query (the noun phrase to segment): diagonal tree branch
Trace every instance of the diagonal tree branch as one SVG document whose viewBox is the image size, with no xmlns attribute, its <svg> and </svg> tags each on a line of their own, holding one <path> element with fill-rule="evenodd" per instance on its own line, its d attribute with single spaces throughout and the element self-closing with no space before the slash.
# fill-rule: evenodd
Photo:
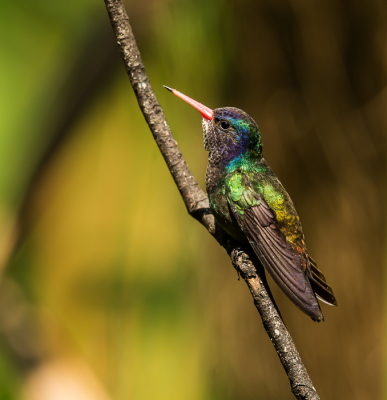
<svg viewBox="0 0 387 400">
<path fill-rule="evenodd" d="M 209 208 L 208 198 L 194 178 L 171 132 L 162 109 L 155 96 L 146 73 L 122 0 L 105 0 L 107 10 L 130 81 L 145 119 L 164 158 L 183 199 L 189 214 L 200 222 L 227 252 L 231 259 L 234 267 L 246 282 L 253 297 L 255 305 L 261 316 L 264 327 L 272 342 L 290 381 L 292 392 L 298 400 L 317 400 L 319 397 L 303 364 L 293 341 L 283 321 L 271 295 L 262 266 L 250 248 L 242 246 L 222 230 L 216 222 Z"/>
</svg>

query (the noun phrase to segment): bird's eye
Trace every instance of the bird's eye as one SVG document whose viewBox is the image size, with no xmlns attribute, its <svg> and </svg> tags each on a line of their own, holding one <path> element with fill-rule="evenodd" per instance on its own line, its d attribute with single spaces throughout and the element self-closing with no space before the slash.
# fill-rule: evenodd
<svg viewBox="0 0 387 400">
<path fill-rule="evenodd" d="M 221 128 L 225 130 L 226 130 L 230 127 L 230 123 L 226 121 L 222 121 L 220 124 Z"/>
</svg>

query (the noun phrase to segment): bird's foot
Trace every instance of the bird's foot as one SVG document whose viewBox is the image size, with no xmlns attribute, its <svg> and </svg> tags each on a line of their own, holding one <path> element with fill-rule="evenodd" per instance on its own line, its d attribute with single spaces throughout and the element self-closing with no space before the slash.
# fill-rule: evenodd
<svg viewBox="0 0 387 400">
<path fill-rule="evenodd" d="M 233 249 L 231 254 L 231 258 L 233 266 L 236 270 L 238 275 L 238 281 L 241 275 L 243 279 L 251 278 L 256 276 L 256 270 L 245 249 L 241 247 L 237 247 Z"/>
</svg>

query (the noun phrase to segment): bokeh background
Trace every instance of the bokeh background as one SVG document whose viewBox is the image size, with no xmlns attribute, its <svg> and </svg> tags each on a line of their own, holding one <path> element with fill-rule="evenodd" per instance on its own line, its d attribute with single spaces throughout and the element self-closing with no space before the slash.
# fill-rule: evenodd
<svg viewBox="0 0 387 400">
<path fill-rule="evenodd" d="M 121 61 L 102 0 L 0 2 L 0 267 L 0 399 L 53 400 L 183 399 L 187 400 L 292 399 L 288 380 L 264 331 L 244 282 L 239 282 L 227 256 L 199 224 L 189 217 L 139 110 Z M 326 322 L 315 324 L 295 307 L 271 284 L 274 296 L 320 396 L 325 399 L 386 399 L 383 346 L 385 342 L 385 226 L 385 141 L 387 126 L 387 3 L 382 0 L 303 2 L 296 0 L 132 0 L 126 6 L 150 80 L 187 161 L 203 188 L 206 164 L 199 113 L 163 89 L 163 83 L 176 88 L 212 108 L 235 105 L 249 113 L 260 124 L 265 157 L 291 195 L 301 217 L 309 249 L 335 291 L 340 307 L 322 306 Z"/>
</svg>

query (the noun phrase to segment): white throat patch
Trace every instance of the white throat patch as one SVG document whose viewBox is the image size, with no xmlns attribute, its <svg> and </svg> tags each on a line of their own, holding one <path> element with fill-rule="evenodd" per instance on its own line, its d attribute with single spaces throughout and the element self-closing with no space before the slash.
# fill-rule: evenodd
<svg viewBox="0 0 387 400">
<path fill-rule="evenodd" d="M 204 147 L 206 151 L 210 151 L 209 142 L 209 138 L 211 127 L 210 122 L 211 124 L 211 121 L 203 117 L 202 120 L 203 135 L 204 143 Z"/>
</svg>

